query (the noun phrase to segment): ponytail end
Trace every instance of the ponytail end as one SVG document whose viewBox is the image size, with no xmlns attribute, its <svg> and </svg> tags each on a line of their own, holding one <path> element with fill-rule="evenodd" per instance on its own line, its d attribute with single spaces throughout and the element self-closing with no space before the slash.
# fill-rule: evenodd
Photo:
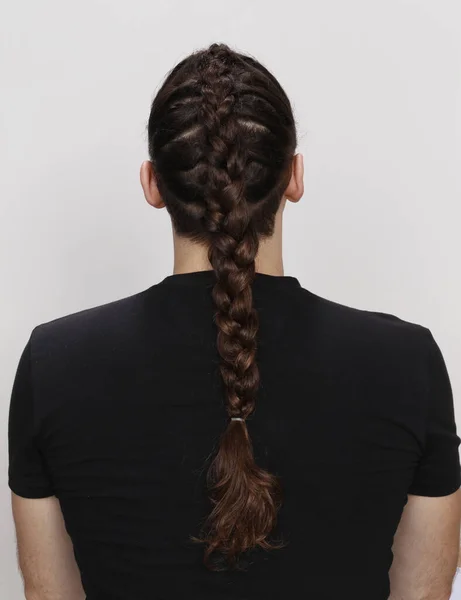
<svg viewBox="0 0 461 600">
<path fill-rule="evenodd" d="M 257 547 L 267 550 L 279 548 L 284 545 L 269 541 L 269 536 L 276 524 L 277 515 L 281 502 L 281 490 L 278 478 L 256 464 L 246 422 L 243 418 L 231 418 L 226 429 L 222 435 L 218 451 L 209 469 L 207 479 L 213 509 L 206 522 L 200 541 L 205 544 L 205 563 L 211 570 L 222 570 L 226 568 L 238 568 L 240 558 L 243 553 Z"/>
</svg>

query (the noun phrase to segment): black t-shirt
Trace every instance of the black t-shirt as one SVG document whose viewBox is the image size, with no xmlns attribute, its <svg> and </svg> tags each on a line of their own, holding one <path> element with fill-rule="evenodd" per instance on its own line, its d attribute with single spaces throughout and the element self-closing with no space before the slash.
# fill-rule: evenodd
<svg viewBox="0 0 461 600">
<path fill-rule="evenodd" d="M 254 414 L 248 423 L 258 463 L 281 477 L 285 498 L 274 537 L 287 543 L 282 550 L 250 552 L 245 572 L 210 572 L 202 565 L 202 547 L 191 540 L 209 509 L 205 485 L 206 467 L 226 423 L 211 292 L 215 276 L 213 271 L 169 275 L 163 281 L 129 297 L 35 326 L 21 356 L 11 398 L 9 429 L 9 486 L 19 496 L 35 498 L 57 495 L 89 600 L 247 600 L 291 598 L 377 600 L 388 599 L 392 540 L 408 495 L 441 496 L 455 492 L 460 485 L 460 466 L 451 387 L 442 354 L 429 329 L 383 313 L 361 310 L 327 300 L 303 288 L 295 277 L 257 274 L 252 288 L 260 319 L 257 356 L 262 380 Z"/>
</svg>

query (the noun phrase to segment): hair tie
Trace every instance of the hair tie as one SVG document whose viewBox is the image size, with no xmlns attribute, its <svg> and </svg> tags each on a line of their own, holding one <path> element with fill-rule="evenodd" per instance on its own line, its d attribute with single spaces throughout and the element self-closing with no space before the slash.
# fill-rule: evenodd
<svg viewBox="0 0 461 600">
<path fill-rule="evenodd" d="M 231 417 L 231 421 L 239 421 L 244 422 L 245 420 L 244 418 L 240 417 Z"/>
</svg>

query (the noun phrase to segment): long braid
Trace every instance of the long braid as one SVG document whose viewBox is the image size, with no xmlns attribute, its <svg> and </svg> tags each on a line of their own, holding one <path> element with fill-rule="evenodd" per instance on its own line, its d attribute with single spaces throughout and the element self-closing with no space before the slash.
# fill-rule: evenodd
<svg viewBox="0 0 461 600">
<path fill-rule="evenodd" d="M 218 350 L 222 358 L 221 371 L 227 392 L 229 417 L 247 417 L 253 409 L 250 405 L 254 398 L 259 382 L 258 368 L 255 360 L 258 323 L 257 313 L 252 306 L 252 291 L 251 286 L 255 272 L 255 260 L 259 244 L 258 238 L 251 224 L 251 218 L 245 198 L 245 189 L 243 177 L 244 161 L 243 152 L 233 142 L 232 137 L 226 135 L 232 115 L 233 99 L 232 95 L 233 85 L 225 80 L 229 78 L 221 61 L 212 73 L 208 72 L 208 81 L 212 84 L 204 86 L 202 112 L 204 127 L 211 150 L 207 156 L 209 177 L 204 194 L 207 228 L 210 233 L 209 259 L 218 278 L 213 290 L 213 298 L 217 309 L 215 320 L 218 327 Z"/>
<path fill-rule="evenodd" d="M 245 149 L 235 143 L 232 134 L 233 128 L 234 86 L 226 64 L 227 53 L 217 58 L 208 67 L 206 84 L 202 85 L 203 101 L 201 108 L 203 123 L 210 149 L 207 155 L 209 179 L 205 188 L 206 220 L 210 236 L 209 259 L 218 278 L 212 293 L 216 307 L 215 320 L 218 329 L 217 346 L 221 359 L 220 371 L 224 382 L 228 414 L 231 419 L 221 439 L 219 450 L 208 471 L 208 478 L 213 508 L 208 520 L 206 557 L 210 557 L 216 550 L 225 555 L 229 562 L 235 562 L 238 554 L 256 545 L 271 547 L 266 538 L 274 526 L 280 499 L 280 489 L 276 478 L 256 465 L 245 419 L 254 411 L 259 381 L 259 369 L 256 361 L 258 321 L 257 311 L 253 308 L 252 285 L 255 274 L 255 261 L 259 244 L 258 236 L 251 222 L 251 215 L 245 196 L 244 170 L 246 161 Z"/>
<path fill-rule="evenodd" d="M 237 566 L 240 554 L 257 546 L 267 549 L 277 547 L 268 540 L 274 527 L 281 499 L 280 485 L 277 478 L 256 464 L 246 421 L 254 411 L 260 380 L 257 358 L 258 315 L 253 305 L 252 285 L 255 277 L 255 262 L 261 237 L 272 234 L 275 215 L 286 185 L 296 140 L 294 121 L 288 99 L 275 78 L 261 65 L 249 57 L 235 53 L 226 45 L 213 44 L 209 49 L 193 54 L 174 68 L 154 100 L 149 121 L 149 149 L 159 188 L 177 232 L 207 246 L 209 260 L 217 277 L 212 292 L 215 309 L 214 319 L 217 327 L 217 348 L 229 421 L 208 471 L 208 481 L 212 510 L 204 526 L 200 540 L 205 543 L 205 561 L 211 568 L 218 568 L 214 558 L 224 558 L 227 565 Z"/>
</svg>

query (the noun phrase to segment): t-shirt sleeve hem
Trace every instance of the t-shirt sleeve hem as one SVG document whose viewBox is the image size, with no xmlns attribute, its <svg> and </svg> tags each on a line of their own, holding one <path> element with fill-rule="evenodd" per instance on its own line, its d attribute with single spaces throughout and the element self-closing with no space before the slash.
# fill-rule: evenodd
<svg viewBox="0 0 461 600">
<path fill-rule="evenodd" d="M 459 489 L 461 485 L 461 481 L 457 481 L 450 484 L 440 485 L 414 485 L 409 488 L 408 494 L 413 495 L 429 497 L 441 497 L 450 495 L 454 493 Z"/>
<path fill-rule="evenodd" d="M 25 498 L 36 499 L 42 498 L 51 497 L 55 495 L 54 491 L 50 488 L 44 487 L 36 487 L 26 486 L 23 484 L 14 482 L 9 479 L 8 484 L 11 491 L 18 496 Z"/>
</svg>

